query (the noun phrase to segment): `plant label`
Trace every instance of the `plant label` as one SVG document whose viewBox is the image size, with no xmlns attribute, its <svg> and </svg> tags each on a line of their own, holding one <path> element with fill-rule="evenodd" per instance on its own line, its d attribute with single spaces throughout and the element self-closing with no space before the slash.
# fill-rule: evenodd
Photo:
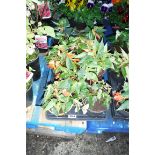
<svg viewBox="0 0 155 155">
<path fill-rule="evenodd" d="M 47 36 L 42 36 L 36 35 L 35 38 L 35 46 L 40 49 L 48 49 L 47 38 Z"/>
<path fill-rule="evenodd" d="M 68 115 L 68 118 L 76 118 L 76 115 Z"/>
<path fill-rule="evenodd" d="M 38 6 L 38 11 L 41 18 L 42 19 L 47 19 L 51 18 L 51 12 L 49 8 L 49 4 L 47 2 L 39 5 Z"/>
</svg>

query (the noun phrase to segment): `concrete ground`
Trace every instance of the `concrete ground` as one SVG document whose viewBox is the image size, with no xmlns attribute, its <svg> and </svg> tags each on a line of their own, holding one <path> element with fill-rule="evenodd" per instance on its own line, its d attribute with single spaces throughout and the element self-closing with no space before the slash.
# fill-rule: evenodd
<svg viewBox="0 0 155 155">
<path fill-rule="evenodd" d="M 27 133 L 26 138 L 27 139 L 26 146 L 26 151 L 27 155 L 128 155 L 129 153 L 129 139 L 128 134 L 116 133 L 105 133 L 101 135 L 87 135 L 85 134 L 77 136 L 73 138 L 67 138 L 53 137 L 45 136 L 30 134 Z M 108 138 L 115 136 L 117 140 L 107 143 L 105 142 Z"/>
</svg>

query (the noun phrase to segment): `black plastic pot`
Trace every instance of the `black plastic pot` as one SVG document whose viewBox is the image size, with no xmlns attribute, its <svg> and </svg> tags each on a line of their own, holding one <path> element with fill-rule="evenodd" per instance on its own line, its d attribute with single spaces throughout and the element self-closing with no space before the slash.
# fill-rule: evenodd
<svg viewBox="0 0 155 155">
<path fill-rule="evenodd" d="M 36 70 L 31 72 L 33 72 L 33 80 L 35 81 L 39 79 L 41 75 L 40 66 L 39 59 L 39 55 L 35 60 L 29 63 L 28 63 L 26 68 L 29 69 L 30 66 L 33 70 Z"/>
<path fill-rule="evenodd" d="M 27 90 L 26 95 L 26 107 L 28 107 L 32 105 L 33 99 L 33 93 L 32 84 L 31 87 Z"/>
<path fill-rule="evenodd" d="M 38 49 L 39 51 L 39 53 L 46 55 L 48 54 L 48 49 Z"/>
<path fill-rule="evenodd" d="M 75 111 L 75 107 L 72 107 L 72 109 L 68 111 L 68 112 L 63 115 L 59 116 L 55 116 L 55 115 L 48 111 L 46 113 L 46 118 L 49 120 L 93 120 L 91 119 L 95 120 L 99 120 L 107 118 L 106 117 L 106 113 L 101 113 L 101 115 L 97 115 L 90 113 L 89 114 L 88 110 L 86 114 L 83 114 L 82 110 L 81 110 L 76 113 Z"/>
<path fill-rule="evenodd" d="M 104 72 L 104 73 L 102 77 L 105 82 L 109 84 L 112 88 L 113 91 L 119 91 L 123 89 L 123 87 L 125 80 L 122 74 L 120 72 L 120 74 L 118 77 L 117 74 L 113 69 L 109 68 Z"/>
<path fill-rule="evenodd" d="M 99 112 L 94 111 L 90 109 L 87 110 L 87 115 L 91 117 L 98 117 L 102 115 L 106 115 L 107 109 L 105 110 L 103 110 Z"/>
<path fill-rule="evenodd" d="M 45 24 L 50 25 L 51 23 L 51 18 L 46 18 L 48 19 L 43 19 L 41 20 L 43 24 Z"/>
<path fill-rule="evenodd" d="M 96 117 L 101 115 L 106 114 L 107 109 L 108 108 L 100 104 L 100 102 L 96 102 L 92 108 L 89 107 L 88 111 L 87 112 L 88 115 L 94 117 L 92 116 L 96 116 Z"/>
<path fill-rule="evenodd" d="M 54 28 L 57 26 L 52 19 L 50 22 L 50 26 Z M 57 22 L 56 20 L 55 22 Z"/>
</svg>

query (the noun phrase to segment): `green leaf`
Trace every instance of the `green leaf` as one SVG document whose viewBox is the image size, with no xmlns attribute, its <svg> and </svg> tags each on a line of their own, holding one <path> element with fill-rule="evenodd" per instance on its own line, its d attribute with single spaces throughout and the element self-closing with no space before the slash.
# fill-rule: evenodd
<svg viewBox="0 0 155 155">
<path fill-rule="evenodd" d="M 96 51 L 98 51 L 100 45 L 96 38 L 95 39 L 93 49 Z"/>
<path fill-rule="evenodd" d="M 38 35 L 42 35 L 45 34 L 44 29 L 43 27 L 39 27 L 37 30 Z"/>
<path fill-rule="evenodd" d="M 71 91 L 72 93 L 76 91 L 76 90 L 80 90 L 78 88 L 78 82 L 76 81 L 74 81 L 71 87 Z"/>
<path fill-rule="evenodd" d="M 82 50 L 89 48 L 86 46 L 88 45 L 84 43 L 80 43 L 79 46 Z"/>
<path fill-rule="evenodd" d="M 97 99 L 100 100 L 102 96 L 102 91 L 103 90 L 99 89 L 97 95 Z"/>
<path fill-rule="evenodd" d="M 65 89 L 69 90 L 71 86 L 71 82 L 73 82 L 69 79 L 65 79 L 67 80 L 60 81 L 59 86 L 57 86 L 61 89 Z"/>
<path fill-rule="evenodd" d="M 67 56 L 66 61 L 66 67 L 69 69 L 73 69 L 73 63 Z"/>
<path fill-rule="evenodd" d="M 45 93 L 44 98 L 44 102 L 46 102 L 52 97 L 54 89 L 52 85 L 48 85 L 48 86 Z"/>
<path fill-rule="evenodd" d="M 124 103 L 116 110 L 118 111 L 122 110 L 129 109 L 129 100 L 128 100 L 124 101 Z"/>
<path fill-rule="evenodd" d="M 57 97 L 59 101 L 65 103 L 66 102 L 68 98 L 61 94 L 62 95 L 60 95 Z"/>
<path fill-rule="evenodd" d="M 86 64 L 95 60 L 94 59 L 92 56 L 88 55 L 85 56 L 85 57 L 80 60 L 79 64 L 82 66 L 84 65 L 82 64 Z"/>
<path fill-rule="evenodd" d="M 121 51 L 123 55 L 123 57 L 127 59 L 128 61 L 128 55 L 121 47 Z"/>
<path fill-rule="evenodd" d="M 75 56 L 73 57 L 75 58 L 82 58 L 86 56 L 88 54 L 84 52 L 79 54 Z"/>
<path fill-rule="evenodd" d="M 39 27 L 37 30 L 38 35 L 44 35 L 45 34 L 54 38 L 55 38 L 55 33 L 53 28 L 49 26 L 42 26 L 44 27 Z"/>
<path fill-rule="evenodd" d="M 57 100 L 55 99 L 51 99 L 51 100 L 45 108 L 45 111 L 50 110 L 52 107 L 53 109 L 53 107 L 57 102 Z"/>
<path fill-rule="evenodd" d="M 45 32 L 46 34 L 54 38 L 55 38 L 55 35 L 54 28 L 53 28 L 49 26 L 44 26 Z"/>
<path fill-rule="evenodd" d="M 99 45 L 99 47 L 97 53 L 97 57 L 99 57 L 103 56 L 104 50 L 104 45 L 103 40 L 102 40 Z"/>
<path fill-rule="evenodd" d="M 124 78 L 126 78 L 126 74 L 127 75 L 125 67 L 121 67 L 121 71 L 123 75 Z"/>
<path fill-rule="evenodd" d="M 106 43 L 104 46 L 104 53 L 107 53 L 108 51 L 108 45 Z"/>
<path fill-rule="evenodd" d="M 93 80 L 98 81 L 97 75 L 95 73 L 91 72 L 86 72 L 85 76 L 87 80 Z"/>
<path fill-rule="evenodd" d="M 52 113 L 53 114 L 56 116 L 60 115 L 59 114 L 59 111 L 55 108 L 57 107 L 52 107 L 50 110 Z"/>
<path fill-rule="evenodd" d="M 73 100 L 70 100 L 70 101 L 66 103 L 65 111 L 64 112 L 66 113 L 72 108 L 73 104 Z"/>
<path fill-rule="evenodd" d="M 86 73 L 85 70 L 81 69 L 76 73 L 78 74 L 78 78 L 83 78 L 84 77 Z"/>
</svg>

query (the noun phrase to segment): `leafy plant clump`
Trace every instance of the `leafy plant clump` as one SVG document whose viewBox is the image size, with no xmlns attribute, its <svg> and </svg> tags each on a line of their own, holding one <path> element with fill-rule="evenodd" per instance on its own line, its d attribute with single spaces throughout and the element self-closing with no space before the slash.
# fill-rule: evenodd
<svg viewBox="0 0 155 155">
<path fill-rule="evenodd" d="M 64 4 L 60 4 L 60 7 L 59 5 L 58 11 L 62 13 L 65 16 L 71 21 L 71 20 L 74 21 L 76 27 L 76 24 L 81 23 L 87 24 L 85 25 L 91 28 L 95 27 L 94 26 L 94 22 L 98 21 L 102 21 L 103 17 L 103 13 L 102 15 L 100 11 L 100 7 L 99 5 L 95 5 L 94 7 L 90 9 L 85 6 L 83 6 L 79 9 L 73 10 L 75 11 L 70 11 Z"/>
<path fill-rule="evenodd" d="M 120 29 L 124 29 L 129 27 L 129 6 L 127 2 L 125 1 L 121 1 L 123 2 L 114 5 L 112 10 L 113 11 L 109 13 L 109 19 L 112 25 L 115 25 L 120 27 Z"/>
<path fill-rule="evenodd" d="M 74 105 L 76 112 L 85 107 L 85 113 L 87 112 L 86 107 L 93 109 L 94 103 L 98 102 L 102 105 L 107 108 L 109 106 L 111 99 L 110 95 L 109 95 L 111 88 L 102 81 L 99 81 L 97 76 L 101 69 L 105 69 L 112 65 L 105 62 L 107 56 L 110 56 L 107 51 L 107 47 L 103 45 L 103 42 L 99 43 L 97 40 L 91 41 L 91 46 L 84 46 L 80 53 L 73 53 L 75 49 L 75 52 L 77 49 L 72 48 L 71 51 L 65 52 L 70 49 L 70 47 L 61 45 L 57 46 L 53 48 L 51 53 L 46 57 L 49 59 L 49 65 L 52 60 L 53 61 L 58 62 L 59 60 L 59 65 L 53 67 L 55 74 L 55 80 L 54 84 L 49 85 L 46 91 L 44 98 L 44 103 L 43 107 L 47 110 L 51 111 L 54 115 L 59 115 L 63 113 L 67 113 Z M 77 38 L 76 42 L 77 48 L 80 42 L 80 46 L 81 44 L 82 38 Z M 65 47 L 69 47 L 66 50 Z M 75 59 L 79 59 L 76 62 Z M 50 60 L 51 55 L 51 61 Z M 86 45 L 88 44 L 83 44 Z"/>
</svg>

